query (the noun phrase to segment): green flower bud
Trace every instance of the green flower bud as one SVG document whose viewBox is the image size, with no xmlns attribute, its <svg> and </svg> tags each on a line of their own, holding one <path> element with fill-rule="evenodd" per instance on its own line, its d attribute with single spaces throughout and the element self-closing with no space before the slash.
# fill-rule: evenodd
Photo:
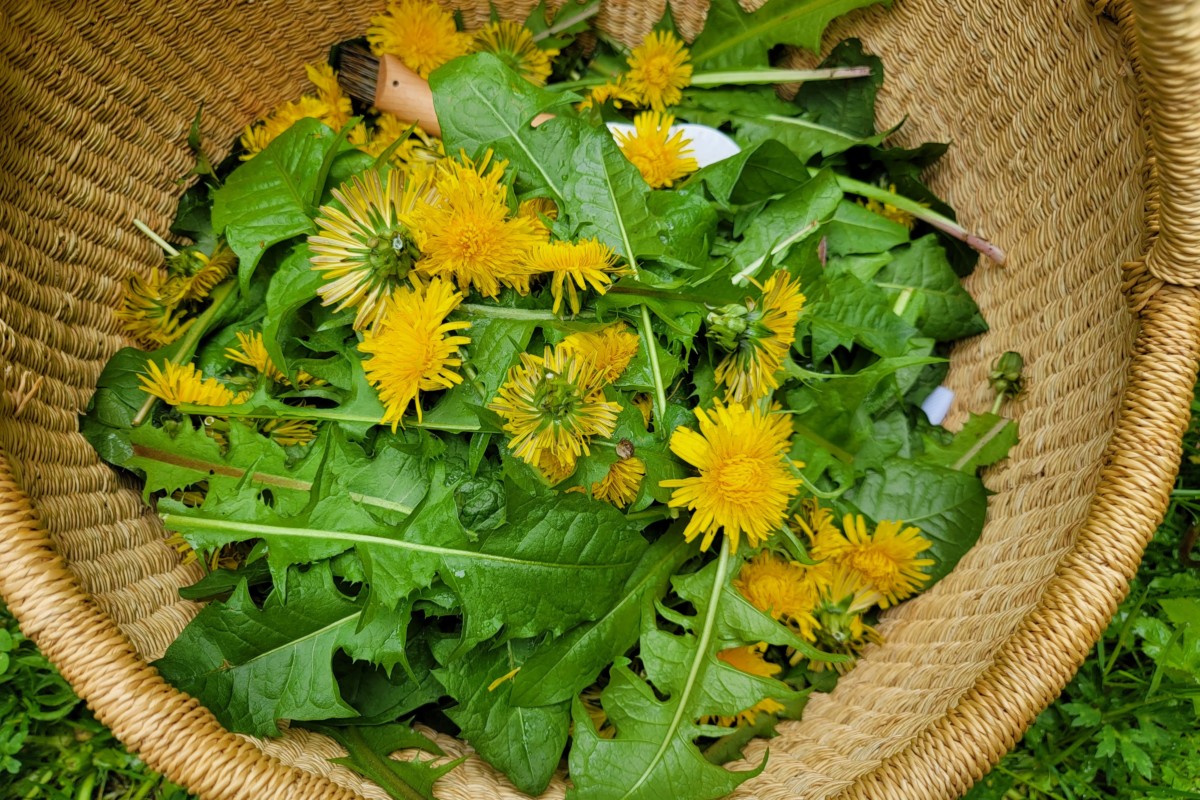
<svg viewBox="0 0 1200 800">
<path fill-rule="evenodd" d="M 1024 361 L 1019 353 L 1009 350 L 997 359 L 989 376 L 989 383 L 998 394 L 1005 397 L 1011 397 L 1016 395 L 1022 390 Z"/>
<path fill-rule="evenodd" d="M 710 312 L 707 317 L 707 336 L 725 350 L 731 351 L 736 349 L 739 341 L 749 327 L 751 310 L 744 305 L 738 304 L 730 304 Z"/>
</svg>

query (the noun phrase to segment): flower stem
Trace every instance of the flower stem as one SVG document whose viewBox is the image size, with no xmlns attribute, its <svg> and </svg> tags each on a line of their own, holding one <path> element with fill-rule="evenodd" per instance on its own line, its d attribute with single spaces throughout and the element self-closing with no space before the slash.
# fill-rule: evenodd
<svg viewBox="0 0 1200 800">
<path fill-rule="evenodd" d="M 871 68 L 867 66 L 852 66 L 817 69 L 763 69 L 704 72 L 693 74 L 691 82 L 692 86 L 703 87 L 733 84 L 741 85 L 789 83 L 832 80 L 866 77 L 871 74 Z"/>
<path fill-rule="evenodd" d="M 157 244 L 170 256 L 177 256 L 179 251 L 155 232 L 145 223 L 136 218 L 132 220 L 135 227 L 136 227 L 149 238 Z"/>
<path fill-rule="evenodd" d="M 1006 257 L 1004 251 L 998 246 L 975 234 L 971 233 L 956 222 L 918 203 L 900 195 L 870 184 L 835 174 L 836 181 L 842 191 L 886 203 L 906 212 L 957 239 L 964 242 L 999 265 L 1004 265 Z M 810 173 L 815 175 L 817 170 L 810 167 Z"/>
<path fill-rule="evenodd" d="M 658 358 L 657 343 L 651 324 L 650 311 L 644 303 L 641 307 L 641 335 L 647 349 L 653 378 L 655 393 L 655 415 L 660 422 L 665 420 L 666 408 L 666 402 L 665 387 Z"/>
<path fill-rule="evenodd" d="M 535 321 L 560 321 L 560 317 L 550 311 L 525 309 L 477 304 L 463 303 L 458 307 L 470 316 L 512 320 Z"/>
<path fill-rule="evenodd" d="M 182 413 L 192 415 L 254 419 L 298 419 L 355 423 L 382 424 L 380 419 L 366 415 L 347 413 L 338 408 L 299 407 L 276 404 L 269 407 L 244 407 L 240 405 L 220 406 L 206 406 L 194 404 L 179 404 L 176 408 Z M 404 423 L 406 427 L 454 433 L 497 432 L 477 426 L 441 424 L 406 419 Z"/>
<path fill-rule="evenodd" d="M 541 41 L 585 21 L 598 13 L 601 6 L 597 3 L 588 6 L 573 14 L 569 14 L 556 18 L 552 24 L 544 30 L 534 34 L 531 39 L 535 42 Z"/>
<path fill-rule="evenodd" d="M 694 73 L 690 85 L 699 88 L 734 84 L 738 85 L 773 84 L 848 79 L 865 77 L 871 74 L 870 66 L 852 66 L 817 69 L 762 69 L 702 72 Z M 564 91 L 601 85 L 611 79 L 611 75 L 588 75 L 580 79 L 552 84 L 545 88 L 552 90 Z"/>
<path fill-rule="evenodd" d="M 236 280 L 231 279 L 214 288 L 210 295 L 211 302 L 208 308 L 195 320 L 179 343 L 178 349 L 169 361 L 175 364 L 181 364 L 191 359 L 200 340 L 214 318 L 218 315 L 230 298 L 235 297 Z M 135 427 L 142 425 L 159 398 L 149 395 L 130 424 Z"/>
</svg>

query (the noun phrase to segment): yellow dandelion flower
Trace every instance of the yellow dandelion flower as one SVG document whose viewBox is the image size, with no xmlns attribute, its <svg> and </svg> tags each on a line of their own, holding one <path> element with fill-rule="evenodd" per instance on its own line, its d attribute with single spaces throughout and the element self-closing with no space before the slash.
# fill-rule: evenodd
<svg viewBox="0 0 1200 800">
<path fill-rule="evenodd" d="M 551 231 L 544 220 L 555 221 L 558 217 L 558 209 L 556 204 L 548 198 L 534 198 L 529 200 L 522 201 L 519 205 L 517 215 L 530 220 L 544 239 L 548 240 Z"/>
<path fill-rule="evenodd" d="M 239 158 L 246 161 L 263 150 L 277 137 L 301 119 L 310 118 L 318 119 L 336 130 L 341 128 L 348 120 L 351 114 L 351 105 L 348 97 L 343 97 L 332 103 L 318 97 L 305 95 L 295 101 L 290 101 L 279 106 L 263 120 L 246 128 L 241 136 L 241 143 L 245 151 Z"/>
<path fill-rule="evenodd" d="M 623 274 L 623 270 L 616 265 L 616 257 L 611 248 L 594 239 L 573 242 L 565 241 L 541 242 L 528 253 L 528 268 L 532 273 L 551 273 L 551 289 L 554 299 L 552 311 L 558 313 L 562 305 L 565 288 L 572 313 L 579 313 L 581 306 L 579 291 L 590 287 L 599 294 L 604 294 L 613 281 L 611 276 Z"/>
<path fill-rule="evenodd" d="M 215 378 L 205 378 L 192 363 L 176 364 L 166 360 L 161 368 L 154 361 L 148 361 L 147 365 L 148 375 L 138 375 L 142 391 L 159 398 L 170 405 L 191 404 L 209 406 L 219 406 L 230 405 L 235 402 L 235 394 Z"/>
<path fill-rule="evenodd" d="M 420 127 L 412 125 L 387 112 L 381 112 L 376 120 L 373 130 L 369 130 L 362 124 L 353 127 L 347 139 L 353 145 L 376 157 L 380 156 L 399 140 L 404 140 L 391 152 L 390 164 L 412 172 L 427 169 L 444 156 L 440 140 L 426 134 Z"/>
<path fill-rule="evenodd" d="M 385 181 L 377 170 L 368 170 L 332 192 L 333 196 L 345 207 L 345 211 L 333 206 L 323 206 L 315 221 L 320 233 L 308 237 L 312 268 L 323 273 L 326 281 L 317 291 L 324 305 L 337 304 L 337 312 L 349 307 L 358 308 L 353 325 L 356 330 L 380 324 L 387 298 L 405 281 L 421 254 L 414 235 L 402 220 L 403 215 L 428 199 L 432 190 L 430 182 L 413 176 L 406 178 L 396 170 L 389 171 Z"/>
<path fill-rule="evenodd" d="M 473 287 L 486 297 L 497 296 L 502 283 L 527 292 L 530 270 L 525 267 L 526 254 L 544 239 L 539 227 L 526 217 L 510 217 L 507 201 L 507 187 L 501 182 L 507 162 L 492 162 L 490 150 L 477 164 L 464 156 L 439 162 L 434 186 L 436 200 L 421 205 L 405 218 L 416 234 L 419 248 L 425 257 L 416 265 L 421 274 L 455 280 L 460 290 L 466 294 Z"/>
<path fill-rule="evenodd" d="M 915 218 L 913 214 L 888 203 L 869 198 L 860 198 L 857 203 L 869 210 L 899 224 L 903 225 L 911 231 L 915 224 Z M 896 188 L 894 184 L 889 184 L 888 191 L 896 194 Z M 928 204 L 920 203 L 924 206 Z"/>
<path fill-rule="evenodd" d="M 281 419 L 276 418 L 265 421 L 260 431 L 282 446 L 305 445 L 316 439 L 316 421 L 300 419 Z"/>
<path fill-rule="evenodd" d="M 631 398 L 632 404 L 641 412 L 645 426 L 648 430 L 651 424 L 653 405 L 653 400 L 649 393 L 639 393 Z"/>
<path fill-rule="evenodd" d="M 936 563 L 933 559 L 917 557 L 930 547 L 930 542 L 921 536 L 919 529 L 897 521 L 880 521 L 875 527 L 874 532 L 869 534 L 864 516 L 847 514 L 843 521 L 843 537 L 832 538 L 820 548 L 814 548 L 814 555 L 835 561 L 861 577 L 862 581 L 874 587 L 880 594 L 879 606 L 887 608 L 916 593 L 930 577 L 923 569 Z"/>
<path fill-rule="evenodd" d="M 487 406 L 505 419 L 504 430 L 511 435 L 508 445 L 515 455 L 530 464 L 538 465 L 546 451 L 563 461 L 575 459 L 590 452 L 588 440 L 591 436 L 611 437 L 621 406 L 604 398 L 603 379 L 590 362 L 573 356 L 561 348 L 547 348 L 541 357 L 522 352 L 520 364 L 509 369 L 506 382 Z"/>
<path fill-rule="evenodd" d="M 692 67 L 689 63 L 689 54 L 682 41 L 669 31 L 657 31 L 648 35 L 641 45 L 633 49 L 628 61 L 629 69 L 625 77 L 625 85 L 636 98 L 638 104 L 659 111 L 676 104 L 682 99 L 682 89 L 689 85 L 692 75 Z"/>
<path fill-rule="evenodd" d="M 821 594 L 822 586 L 810 578 L 804 566 L 787 560 L 772 551 L 764 550 L 742 566 L 732 584 L 746 600 L 763 612 L 796 628 L 804 638 L 811 639 L 817 626 L 813 613 Z"/>
<path fill-rule="evenodd" d="M 621 110 L 625 104 L 636 104 L 639 97 L 626 86 L 623 75 L 617 78 L 591 88 L 586 98 L 576 105 L 577 110 L 585 111 L 595 107 L 600 107 L 611 100 L 614 109 Z"/>
<path fill-rule="evenodd" d="M 551 48 L 543 49 L 538 46 L 531 32 L 520 23 L 505 20 L 490 23 L 475 33 L 473 52 L 491 52 L 515 72 L 537 86 L 544 86 L 552 70 L 552 60 L 560 51 Z"/>
<path fill-rule="evenodd" d="M 193 320 L 187 319 L 184 311 L 178 308 L 179 294 L 178 282 L 170 280 L 163 271 L 155 270 L 147 277 L 131 274 L 124 288 L 122 303 L 115 314 L 126 334 L 144 346 L 154 348 L 174 342 L 191 326 Z"/>
<path fill-rule="evenodd" d="M 306 76 L 316 89 L 318 98 L 330 104 L 338 104 L 344 97 L 338 81 L 336 71 L 325 61 L 305 65 Z"/>
<path fill-rule="evenodd" d="M 680 426 L 671 434 L 670 447 L 675 454 L 699 471 L 698 477 L 661 481 L 660 486 L 675 489 L 669 502 L 669 507 L 686 507 L 693 512 L 684 534 L 689 542 L 703 533 L 701 549 L 706 551 L 720 528 L 729 539 L 732 552 L 736 554 L 741 534 L 745 534 L 751 546 L 758 546 L 784 522 L 789 504 L 801 485 L 788 458 L 792 428 L 788 417 L 781 413 L 769 413 L 735 404 L 727 406 L 717 402 L 711 411 L 695 409 L 700 432 Z"/>
<path fill-rule="evenodd" d="M 463 380 L 453 369 L 462 366 L 462 359 L 456 354 L 459 347 L 469 344 L 471 339 L 456 333 L 471 326 L 468 321 L 446 321 L 447 317 L 464 299 L 449 283 L 435 279 L 426 286 L 420 283 L 398 289 L 386 300 L 382 324 L 365 333 L 357 349 L 373 357 L 363 363 L 367 378 L 376 388 L 386 411 L 381 423 L 391 423 L 393 431 L 400 424 L 410 402 L 416 406 L 418 421 L 422 416 L 419 393 L 450 388 Z"/>
<path fill-rule="evenodd" d="M 297 372 L 295 384 L 291 383 L 281 369 L 274 363 L 265 347 L 262 333 L 256 331 L 248 333 L 238 331 L 236 335 L 239 344 L 237 348 L 226 348 L 225 355 L 229 360 L 252 367 L 258 373 L 264 375 L 273 381 L 301 388 L 325 383 L 324 379 L 318 379 L 303 370 Z"/>
<path fill-rule="evenodd" d="M 591 487 L 592 496 L 596 499 L 604 501 L 623 509 L 636 499 L 646 472 L 644 461 L 635 456 L 615 461 L 602 480 Z"/>
<path fill-rule="evenodd" d="M 236 337 L 240 346 L 236 348 L 226 348 L 225 355 L 229 360 L 252 367 L 258 373 L 266 376 L 274 381 L 280 382 L 284 380 L 285 376 L 272 360 L 266 349 L 261 332 L 256 332 L 245 333 L 238 330 Z"/>
<path fill-rule="evenodd" d="M 215 247 L 211 256 L 199 250 L 189 248 L 168 259 L 168 270 L 174 278 L 179 301 L 184 302 L 201 300 L 208 296 L 214 287 L 233 274 L 237 266 L 237 255 L 222 241 Z"/>
<path fill-rule="evenodd" d="M 562 482 L 574 472 L 576 465 L 576 459 L 572 457 L 561 458 L 550 450 L 543 450 L 539 458 L 537 468 L 552 486 Z"/>
<path fill-rule="evenodd" d="M 391 0 L 384 14 L 372 18 L 367 34 L 368 43 L 375 55 L 394 55 L 410 69 L 425 79 L 435 69 L 455 58 L 471 52 L 472 36 L 458 31 L 452 14 L 431 0 Z"/>
<path fill-rule="evenodd" d="M 824 553 L 830 542 L 841 538 L 841 533 L 835 522 L 832 509 L 822 505 L 818 499 L 814 497 L 801 499 L 800 512 L 794 518 L 796 525 L 807 534 L 815 554 Z M 824 555 L 816 555 L 817 558 L 824 558 Z"/>
<path fill-rule="evenodd" d="M 615 382 L 624 372 L 639 350 L 640 340 L 638 335 L 629 331 L 625 323 L 618 323 L 607 327 L 597 332 L 582 332 L 569 335 L 561 342 L 561 347 L 584 358 L 589 359 L 609 384 Z"/>
<path fill-rule="evenodd" d="M 745 305 L 731 304 L 708 315 L 708 333 L 722 347 L 730 351 L 718 365 L 715 374 L 717 384 L 726 387 L 726 402 L 750 403 L 764 397 L 779 386 L 777 377 L 795 339 L 795 328 L 806 297 L 799 291 L 799 285 L 786 270 L 779 270 L 761 286 L 762 294 L 761 303 L 748 298 Z"/>
<path fill-rule="evenodd" d="M 682 130 L 671 133 L 670 129 L 674 122 L 674 117 L 657 111 L 640 113 L 634 120 L 634 133 L 619 130 L 614 133 L 616 141 L 627 159 L 634 164 L 651 188 L 667 188 L 700 168 L 690 146 L 691 140 L 685 138 Z"/>
<path fill-rule="evenodd" d="M 782 670 L 781 666 L 768 661 L 763 656 L 766 645 L 763 641 L 758 644 L 726 649 L 717 652 L 716 656 L 719 660 L 740 671 L 765 678 L 773 678 Z M 736 725 L 754 725 L 759 713 L 774 714 L 784 710 L 784 706 L 774 699 L 766 698 L 751 707 L 743 710 L 732 716 L 712 716 L 707 720 L 724 727 L 732 727 Z"/>
<path fill-rule="evenodd" d="M 864 614 L 879 603 L 882 598 L 879 592 L 863 580 L 862 576 L 840 563 L 828 561 L 821 565 L 825 581 L 814 615 L 817 621 L 817 629 L 812 640 L 818 647 L 827 652 L 857 657 L 868 643 L 883 641 L 876 629 L 864 620 Z M 815 671 L 821 671 L 831 666 L 842 675 L 853 665 L 852 661 L 834 664 L 813 660 L 810 667 Z M 797 652 L 791 654 L 791 663 L 796 663 L 804 656 Z"/>
</svg>

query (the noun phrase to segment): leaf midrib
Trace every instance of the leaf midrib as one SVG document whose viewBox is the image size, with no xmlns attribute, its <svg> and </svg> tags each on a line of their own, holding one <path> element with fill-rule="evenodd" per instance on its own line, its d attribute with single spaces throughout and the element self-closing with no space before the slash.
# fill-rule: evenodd
<svg viewBox="0 0 1200 800">
<path fill-rule="evenodd" d="M 362 612 L 357 610 L 321 628 L 290 640 L 285 643 L 258 654 L 242 663 L 233 665 L 229 671 L 241 669 L 269 656 L 295 647 L 299 644 L 316 638 L 330 631 L 338 628 L 360 617 Z"/>
<path fill-rule="evenodd" d="M 474 95 L 492 112 L 493 116 L 509 134 L 541 175 L 555 195 L 561 199 L 563 195 L 562 188 L 556 184 L 522 138 L 518 135 L 518 131 L 482 91 L 477 84 L 473 82 L 469 84 Z"/>
<path fill-rule="evenodd" d="M 696 686 L 700 670 L 708 656 L 708 644 L 712 637 L 715 625 L 729 559 L 728 540 L 723 538 L 721 552 L 714 576 L 713 587 L 710 592 L 707 615 L 697 643 L 696 655 L 693 659 L 686 681 L 677 696 L 678 700 L 675 713 L 665 733 L 662 737 L 657 751 L 632 787 L 619 800 L 628 800 L 648 779 L 650 775 L 669 749 L 682 723 L 690 697 Z"/>
<path fill-rule="evenodd" d="M 481 552 L 428 545 L 370 535 L 330 530 L 276 526 L 173 514 L 162 514 L 164 524 L 168 526 L 177 525 L 213 531 L 232 531 L 255 534 L 261 536 L 274 536 L 304 539 L 318 539 L 325 542 L 332 540 L 360 544 L 387 547 L 448 557 L 457 557 L 541 569 L 548 568 L 564 570 L 605 570 L 627 566 L 631 561 L 590 564 L 570 564 L 522 559 Z"/>
</svg>

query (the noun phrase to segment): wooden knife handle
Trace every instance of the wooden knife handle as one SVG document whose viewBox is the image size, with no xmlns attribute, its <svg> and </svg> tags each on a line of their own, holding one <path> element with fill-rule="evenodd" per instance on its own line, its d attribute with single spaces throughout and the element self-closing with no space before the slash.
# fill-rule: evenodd
<svg viewBox="0 0 1200 800">
<path fill-rule="evenodd" d="M 380 58 L 380 63 L 374 103 L 376 108 L 392 114 L 404 122 L 415 123 L 424 131 L 432 136 L 441 137 L 441 128 L 435 113 L 432 91 L 427 80 L 415 73 L 394 56 L 386 54 Z M 532 124 L 534 128 L 554 116 L 543 113 L 533 119 Z"/>
</svg>

